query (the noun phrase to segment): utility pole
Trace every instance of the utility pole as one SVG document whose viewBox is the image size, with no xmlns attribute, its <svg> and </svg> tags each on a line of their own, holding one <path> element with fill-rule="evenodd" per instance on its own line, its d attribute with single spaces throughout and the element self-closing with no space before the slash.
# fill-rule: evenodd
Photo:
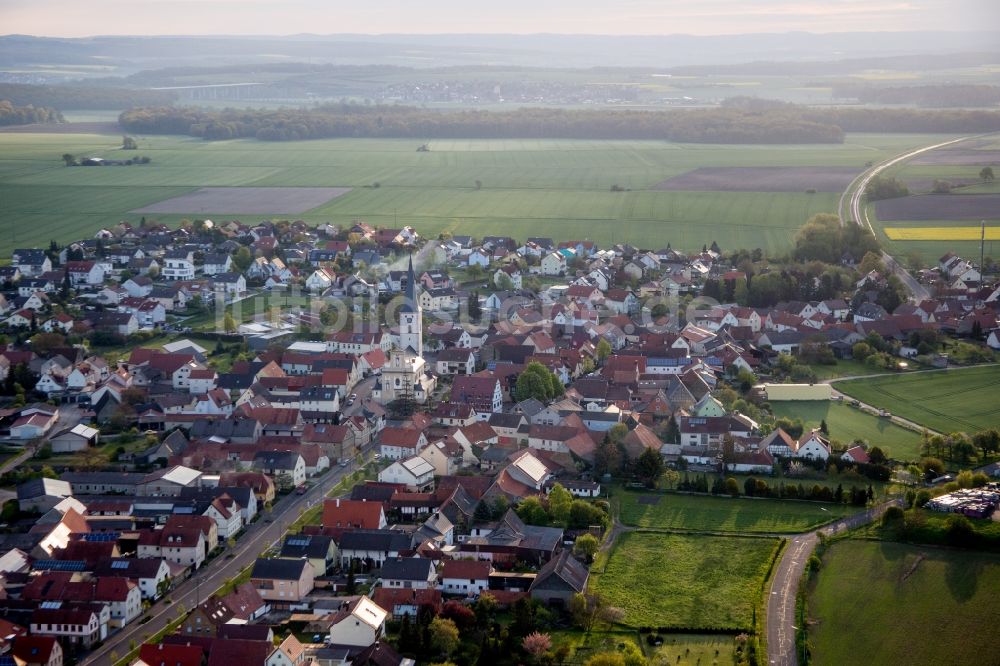
<svg viewBox="0 0 1000 666">
<path fill-rule="evenodd" d="M 985 220 L 981 220 L 981 230 L 980 253 L 980 265 L 979 263 L 980 278 L 978 282 L 979 291 L 982 290 L 984 283 L 984 274 L 985 270 L 984 261 L 985 237 Z"/>
</svg>

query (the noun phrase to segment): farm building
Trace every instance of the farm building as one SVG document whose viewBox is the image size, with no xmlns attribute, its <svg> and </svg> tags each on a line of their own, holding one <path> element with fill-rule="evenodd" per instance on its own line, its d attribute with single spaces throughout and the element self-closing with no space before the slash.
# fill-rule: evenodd
<svg viewBox="0 0 1000 666">
<path fill-rule="evenodd" d="M 767 401 L 797 401 L 830 400 L 832 396 L 832 387 L 828 384 L 764 384 L 763 387 Z"/>
</svg>

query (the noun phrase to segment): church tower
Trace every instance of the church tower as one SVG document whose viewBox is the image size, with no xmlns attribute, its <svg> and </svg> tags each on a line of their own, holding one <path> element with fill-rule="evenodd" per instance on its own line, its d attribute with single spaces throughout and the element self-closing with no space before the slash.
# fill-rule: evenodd
<svg viewBox="0 0 1000 666">
<path fill-rule="evenodd" d="M 404 302 L 400 310 L 400 330 L 399 337 L 401 350 L 422 357 L 423 344 L 422 325 L 422 310 L 418 298 L 418 290 L 414 273 L 411 254 L 409 262 L 406 287 L 404 293 Z"/>
</svg>

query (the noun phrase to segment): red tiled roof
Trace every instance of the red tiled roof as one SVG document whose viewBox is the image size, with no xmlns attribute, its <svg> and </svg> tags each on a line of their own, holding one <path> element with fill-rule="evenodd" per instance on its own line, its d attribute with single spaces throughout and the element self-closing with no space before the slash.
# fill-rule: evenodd
<svg viewBox="0 0 1000 666">
<path fill-rule="evenodd" d="M 358 501 L 343 499 L 329 499 L 324 501 L 322 523 L 324 527 L 352 527 L 364 529 L 378 529 L 382 526 L 380 522 L 382 514 L 382 503 Z"/>
<path fill-rule="evenodd" d="M 157 644 L 143 644 L 140 649 L 139 658 L 150 666 L 200 666 L 204 655 L 203 648 L 195 645 L 177 645 L 161 643 Z"/>
<path fill-rule="evenodd" d="M 491 566 L 489 562 L 481 560 L 449 560 L 444 563 L 441 575 L 442 578 L 475 579 L 487 579 L 491 571 Z"/>
</svg>

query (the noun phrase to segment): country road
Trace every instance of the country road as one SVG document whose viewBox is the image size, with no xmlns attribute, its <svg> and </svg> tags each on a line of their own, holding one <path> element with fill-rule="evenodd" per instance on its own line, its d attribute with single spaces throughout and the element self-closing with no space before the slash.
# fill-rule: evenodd
<svg viewBox="0 0 1000 666">
<path fill-rule="evenodd" d="M 868 217 L 867 210 L 863 203 L 865 189 L 871 180 L 887 169 L 920 154 L 978 137 L 962 137 L 955 139 L 916 149 L 890 159 L 872 167 L 855 178 L 841 197 L 838 209 L 843 223 L 848 222 L 848 216 L 857 224 L 868 229 L 875 235 L 874 227 Z M 930 292 L 890 255 L 883 250 L 883 260 L 888 268 L 892 270 L 906 286 L 915 301 L 919 302 L 931 298 Z M 845 210 L 845 198 L 848 202 Z"/>
<path fill-rule="evenodd" d="M 891 372 L 875 373 L 867 375 L 856 375 L 825 379 L 818 383 L 831 384 L 834 396 L 840 396 L 845 399 L 856 400 L 850 396 L 836 389 L 835 383 L 843 381 L 862 379 L 870 379 L 889 376 L 909 376 L 919 374 L 949 372 L 999 365 L 994 363 L 910 371 L 905 373 Z M 920 432 L 925 431 L 931 435 L 942 434 L 931 428 L 893 414 L 888 420 L 902 427 Z M 858 400 L 859 408 L 866 408 L 873 411 L 878 412 L 881 408 Z"/>
<path fill-rule="evenodd" d="M 129 653 L 131 640 L 138 644 L 165 628 L 170 621 L 176 618 L 182 609 L 190 611 L 231 578 L 253 563 L 264 550 L 279 541 L 300 513 L 299 509 L 306 509 L 323 500 L 328 490 L 333 487 L 345 476 L 354 471 L 355 467 L 353 463 L 346 468 L 335 466 L 323 476 L 303 495 L 290 494 L 277 502 L 270 513 L 263 513 L 263 517 L 251 525 L 233 548 L 227 549 L 191 577 L 175 587 L 166 597 L 173 600 L 169 605 L 162 599 L 151 607 L 144 615 L 153 619 L 141 624 L 137 621 L 108 637 L 100 648 L 80 658 L 78 664 L 110 665 L 114 663 L 111 653 L 116 652 L 118 659 Z"/>
<path fill-rule="evenodd" d="M 902 500 L 897 499 L 874 507 L 862 513 L 856 514 L 810 532 L 791 536 L 772 579 L 767 606 L 767 649 L 769 664 L 777 666 L 797 666 L 799 662 L 796 646 L 796 602 L 799 584 L 809 558 L 812 554 L 818 541 L 818 533 L 830 535 L 845 529 L 851 529 L 871 522 L 879 517 L 889 506 L 902 504 Z"/>
</svg>

